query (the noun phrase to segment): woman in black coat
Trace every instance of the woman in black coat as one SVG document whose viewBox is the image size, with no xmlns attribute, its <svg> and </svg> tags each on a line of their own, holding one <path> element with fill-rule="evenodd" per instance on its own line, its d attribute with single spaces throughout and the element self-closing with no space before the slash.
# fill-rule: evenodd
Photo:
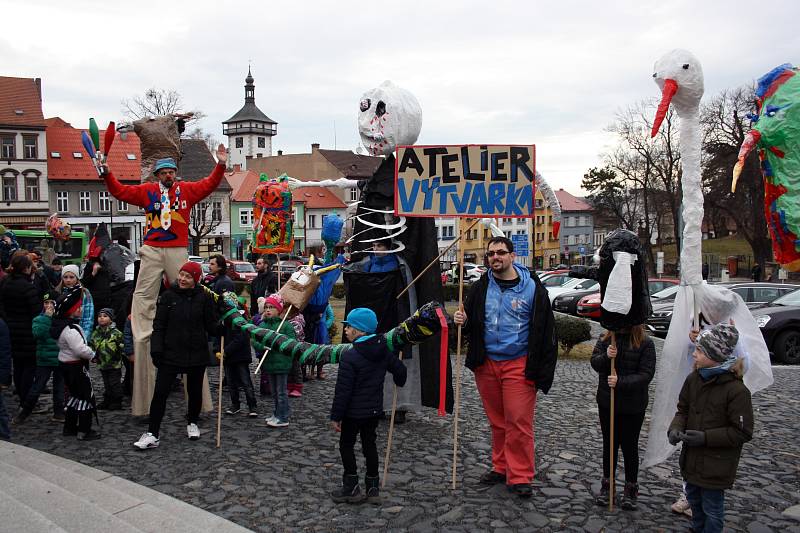
<svg viewBox="0 0 800 533">
<path fill-rule="evenodd" d="M 39 315 L 42 309 L 43 301 L 39 298 L 37 290 L 31 281 L 31 275 L 33 264 L 28 254 L 17 254 L 12 258 L 8 275 L 4 278 L 0 287 L 0 304 L 4 310 L 7 325 L 10 331 L 12 361 L 13 365 L 13 379 L 16 393 L 21 399 L 26 397 L 32 385 L 36 367 L 36 342 L 32 334 L 32 319 Z"/>
<path fill-rule="evenodd" d="M 642 325 L 636 325 L 627 330 L 616 332 L 608 332 L 599 339 L 591 357 L 591 366 L 600 375 L 596 397 L 603 438 L 603 475 L 600 494 L 596 500 L 597 505 L 608 505 L 609 492 L 610 456 L 609 444 L 611 415 L 610 410 L 611 387 L 615 389 L 614 444 L 614 471 L 617 465 L 619 447 L 624 456 L 626 482 L 623 493 L 619 499 L 619 506 L 627 510 L 635 510 L 638 496 L 638 441 L 648 402 L 648 387 L 655 374 L 656 357 L 654 343 L 646 334 Z M 611 357 L 615 359 L 616 376 L 611 375 Z"/>
</svg>

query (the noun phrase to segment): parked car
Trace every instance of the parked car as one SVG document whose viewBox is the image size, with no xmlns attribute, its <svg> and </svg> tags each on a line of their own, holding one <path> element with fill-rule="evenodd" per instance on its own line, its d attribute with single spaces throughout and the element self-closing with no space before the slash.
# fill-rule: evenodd
<svg viewBox="0 0 800 533">
<path fill-rule="evenodd" d="M 780 284 L 761 282 L 750 282 L 748 283 L 729 283 L 717 285 L 727 288 L 740 295 L 748 307 L 752 309 L 771 304 L 772 300 L 797 290 L 799 286 L 788 284 Z M 651 300 L 652 306 L 652 313 L 647 322 L 648 329 L 657 336 L 666 336 L 672 317 L 675 296 L 677 292 L 677 285 L 674 289 L 668 288 L 657 295 L 671 290 L 669 296 Z"/>
<path fill-rule="evenodd" d="M 286 283 L 294 272 L 305 263 L 295 260 L 282 260 L 280 264 L 280 274 L 279 276 L 281 284 Z M 272 272 L 279 272 L 277 263 L 272 266 Z"/>
<path fill-rule="evenodd" d="M 201 264 L 205 261 L 202 257 L 194 255 L 189 255 L 188 257 L 188 261 L 196 262 L 197 263 L 201 263 Z"/>
<path fill-rule="evenodd" d="M 672 278 L 659 278 L 655 279 L 649 279 L 648 281 L 649 293 L 652 295 L 672 286 L 676 286 L 680 284 L 680 280 Z"/>
<path fill-rule="evenodd" d="M 597 291 L 583 297 L 578 302 L 576 308 L 578 316 L 595 319 L 599 319 L 601 316 L 600 304 L 601 306 L 601 295 L 599 291 Z"/>
<path fill-rule="evenodd" d="M 573 291 L 592 290 L 599 289 L 599 284 L 596 280 L 576 278 L 568 278 L 563 285 L 556 287 L 547 287 L 546 282 L 545 285 L 552 305 L 555 298 L 563 294 L 568 294 Z"/>
<path fill-rule="evenodd" d="M 764 338 L 770 352 L 775 361 L 787 364 L 800 364 L 800 290 L 795 290 L 776 299 L 766 306 L 751 310 Z"/>
<path fill-rule="evenodd" d="M 553 287 L 559 287 L 563 285 L 568 281 L 572 279 L 578 279 L 576 278 L 570 278 L 567 271 L 562 270 L 562 271 L 549 272 L 544 274 L 540 276 L 540 279 L 546 288 Z"/>
<path fill-rule="evenodd" d="M 228 270 L 227 268 L 227 273 L 230 278 L 235 281 L 239 280 L 249 282 L 256 278 L 258 274 L 253 264 L 245 261 L 227 260 Z"/>
<path fill-rule="evenodd" d="M 584 297 L 597 294 L 599 300 L 599 295 L 597 287 L 591 285 L 591 288 L 579 290 L 573 290 L 557 296 L 553 299 L 553 310 L 574 315 L 578 315 L 578 303 L 585 298 Z"/>
<path fill-rule="evenodd" d="M 463 265 L 466 275 L 464 279 L 465 283 L 471 283 L 477 281 L 487 269 L 485 266 L 466 262 Z M 454 272 L 457 273 L 458 266 L 456 262 L 453 269 L 447 271 L 447 281 L 453 283 L 458 283 L 458 276 L 453 277 Z"/>
</svg>

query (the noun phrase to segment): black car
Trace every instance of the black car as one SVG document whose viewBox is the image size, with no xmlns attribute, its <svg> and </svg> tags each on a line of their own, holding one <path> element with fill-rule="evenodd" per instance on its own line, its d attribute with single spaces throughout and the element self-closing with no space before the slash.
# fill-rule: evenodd
<svg viewBox="0 0 800 533">
<path fill-rule="evenodd" d="M 796 290 L 799 286 L 788 284 L 781 284 L 762 282 L 749 282 L 745 283 L 722 284 L 717 286 L 722 286 L 740 295 L 749 308 L 766 305 L 776 298 Z M 666 336 L 671 320 L 675 297 L 677 294 L 678 286 L 673 286 L 651 296 L 652 314 L 648 319 L 646 325 L 650 332 L 657 336 Z"/>
<path fill-rule="evenodd" d="M 800 289 L 778 298 L 766 306 L 756 308 L 751 310 L 772 356 L 776 362 L 788 364 L 800 364 Z"/>
<path fill-rule="evenodd" d="M 577 305 L 582 297 L 599 292 L 599 288 L 595 287 L 591 289 L 571 291 L 565 294 L 559 295 L 554 298 L 552 307 L 554 311 L 565 313 L 577 316 Z"/>
</svg>

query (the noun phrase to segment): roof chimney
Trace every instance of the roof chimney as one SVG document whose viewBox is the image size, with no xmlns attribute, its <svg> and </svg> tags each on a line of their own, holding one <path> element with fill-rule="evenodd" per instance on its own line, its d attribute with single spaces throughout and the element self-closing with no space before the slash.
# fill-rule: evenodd
<svg viewBox="0 0 800 533">
<path fill-rule="evenodd" d="M 320 144 L 318 143 L 312 143 L 311 147 L 312 151 L 312 153 L 320 149 Z"/>
<path fill-rule="evenodd" d="M 42 99 L 41 78 L 35 78 L 34 81 L 37 88 L 38 95 L 40 102 Z"/>
<path fill-rule="evenodd" d="M 283 150 L 277 150 L 277 154 L 278 156 L 282 156 L 283 154 Z"/>
</svg>

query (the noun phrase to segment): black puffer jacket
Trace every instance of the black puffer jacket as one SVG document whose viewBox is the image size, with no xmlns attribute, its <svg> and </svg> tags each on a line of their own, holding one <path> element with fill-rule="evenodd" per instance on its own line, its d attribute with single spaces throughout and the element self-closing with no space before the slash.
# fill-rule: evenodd
<svg viewBox="0 0 800 533">
<path fill-rule="evenodd" d="M 258 312 L 258 303 L 257 301 L 259 297 L 265 297 L 273 293 L 277 292 L 277 274 L 269 270 L 266 272 L 259 273 L 255 279 L 251 282 L 250 289 L 251 300 L 250 305 L 250 315 L 255 316 Z"/>
<path fill-rule="evenodd" d="M 225 363 L 250 363 L 252 360 L 252 354 L 249 336 L 237 328 L 225 328 L 224 339 L 225 339 L 224 350 L 224 359 Z"/>
<path fill-rule="evenodd" d="M 615 411 L 620 414 L 636 414 L 645 412 L 648 404 L 648 387 L 654 376 L 656 363 L 656 354 L 653 340 L 647 336 L 637 350 L 631 346 L 629 336 L 617 332 L 617 354 L 615 365 L 618 378 L 615 401 Z M 608 377 L 610 373 L 610 359 L 606 352 L 610 342 L 601 338 L 596 344 L 591 357 L 591 364 L 593 368 L 599 375 L 598 387 L 596 397 L 599 408 L 610 409 L 610 389 L 608 385 Z"/>
<path fill-rule="evenodd" d="M 397 355 L 391 352 L 386 345 L 383 336 L 377 335 L 362 342 L 353 343 L 353 348 L 343 353 L 340 361 L 331 414 L 331 421 L 340 421 L 344 418 L 363 419 L 380 416 L 383 411 L 383 389 L 385 376 L 387 371 L 392 373 L 395 384 L 402 387 L 406 382 L 407 370 Z"/>
<path fill-rule="evenodd" d="M 32 333 L 32 319 L 40 314 L 43 304 L 38 295 L 37 289 L 31 281 L 29 276 L 12 273 L 0 281 L 0 304 L 4 310 L 6 322 L 10 332 L 12 359 L 36 359 L 36 342 Z"/>
<path fill-rule="evenodd" d="M 182 289 L 174 286 L 159 297 L 153 328 L 151 343 L 151 356 L 156 367 L 163 363 L 173 366 L 183 367 L 206 366 L 211 360 L 208 345 L 208 334 L 219 335 L 221 331 L 218 325 L 218 313 L 213 298 L 203 287 L 197 286 L 191 289 Z"/>
</svg>

